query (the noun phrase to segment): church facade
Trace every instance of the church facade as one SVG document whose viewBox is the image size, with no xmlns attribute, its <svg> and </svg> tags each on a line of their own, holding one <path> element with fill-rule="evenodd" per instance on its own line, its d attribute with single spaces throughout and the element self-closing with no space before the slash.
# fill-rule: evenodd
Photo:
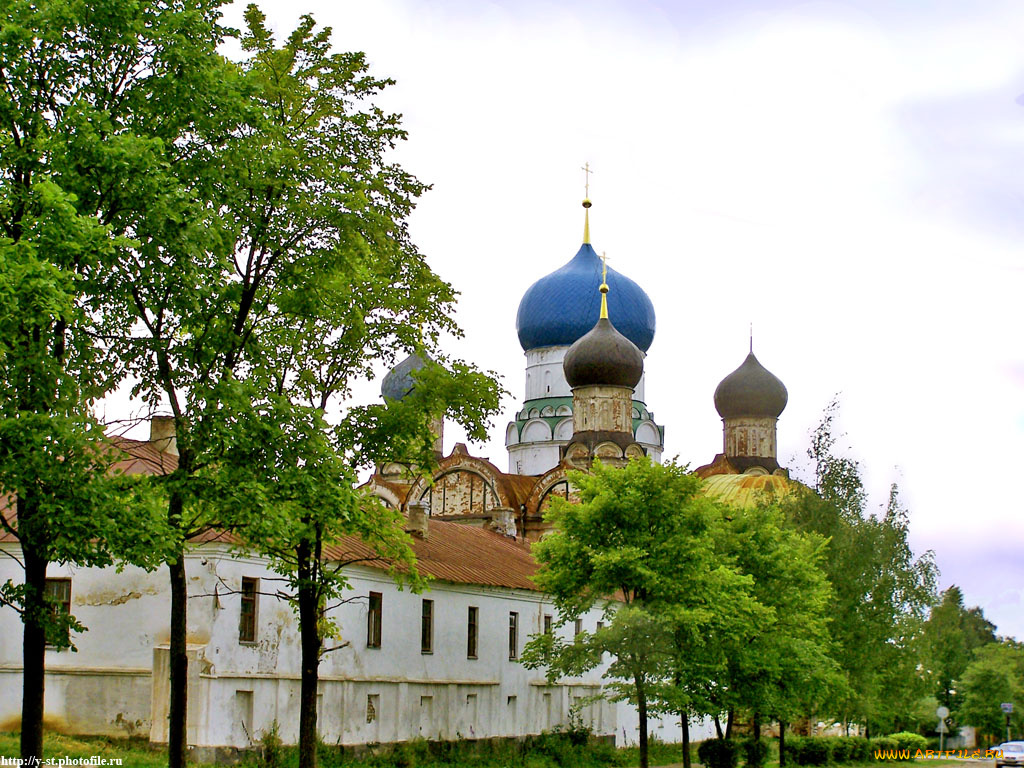
<svg viewBox="0 0 1024 768">
<path fill-rule="evenodd" d="M 521 301 L 516 325 L 526 357 L 526 397 L 507 427 L 508 472 L 472 454 L 461 443 L 439 461 L 430 478 L 412 475 L 400 464 L 383 464 L 367 483 L 368 490 L 406 515 L 419 569 L 432 578 L 429 590 L 418 595 L 396 587 L 382 562 L 348 567 L 352 598 L 331 610 L 342 633 L 340 648 L 323 656 L 317 724 L 326 743 L 361 744 L 427 739 L 518 737 L 566 725 L 574 712 L 595 732 L 627 745 L 637 740 L 640 725 L 634 707 L 598 700 L 604 668 L 551 684 L 518 661 L 529 636 L 548 631 L 571 635 L 596 629 L 604 616 L 595 608 L 573 626 L 559 627 L 552 601 L 535 587 L 529 545 L 547 531 L 544 512 L 553 497 L 572 497 L 567 472 L 589 467 L 595 459 L 618 465 L 642 454 L 660 461 L 665 435 L 645 401 L 643 360 L 654 339 L 655 317 L 651 301 L 635 282 L 605 266 L 590 243 L 588 209 L 583 244 L 569 263 L 533 284 Z M 242 552 L 231 539 L 211 534 L 189 548 L 186 565 L 189 587 L 189 744 L 200 750 L 248 749 L 275 724 L 286 743 L 298 740 L 299 635 L 291 605 L 274 597 L 276 577 L 264 559 Z M 74 638 L 78 651 L 47 650 L 46 718 L 50 727 L 81 734 L 146 735 L 154 742 L 167 741 L 169 594 L 165 572 L 52 566 L 48 581 L 88 631 Z M 787 397 L 783 384 L 760 365 L 753 353 L 718 386 L 714 403 L 723 419 L 723 450 L 699 470 L 709 492 L 734 503 L 749 503 L 762 491 L 785 492 L 789 480 L 776 461 L 775 429 Z M 21 683 L 19 618 L 10 610 L 0 614 L 0 722 L 17 728 Z M 157 418 L 149 441 L 121 440 L 128 472 L 164 473 L 175 467 L 174 441 Z M 415 387 L 414 371 L 423 361 L 411 356 L 388 374 L 381 389 L 385 400 L 404 397 Z M 336 542 L 328 557 L 341 562 L 366 551 L 357 539 Z M 677 721 L 653 719 L 650 732 L 665 741 L 679 740 Z M 14 559 L 1 558 L 0 579 L 19 579 Z M 690 736 L 696 740 L 712 734 L 694 723 Z M 6 540 L 0 546 L 17 557 L 16 543 Z"/>
</svg>

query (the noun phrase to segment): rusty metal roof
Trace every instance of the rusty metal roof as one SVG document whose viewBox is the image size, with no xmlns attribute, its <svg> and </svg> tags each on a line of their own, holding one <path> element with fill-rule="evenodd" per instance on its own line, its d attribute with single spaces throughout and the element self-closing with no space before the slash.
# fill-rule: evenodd
<svg viewBox="0 0 1024 768">
<path fill-rule="evenodd" d="M 427 540 L 412 536 L 412 547 L 417 559 L 417 570 L 435 579 L 455 583 L 533 590 L 538 590 L 532 579 L 537 569 L 537 564 L 530 554 L 527 545 L 488 530 L 470 525 L 441 521 L 430 517 Z M 325 555 L 332 560 L 350 560 L 354 558 L 368 558 L 364 565 L 386 569 L 390 563 L 382 560 L 374 560 L 374 551 L 358 538 L 347 537 L 336 545 L 325 548 Z"/>
<path fill-rule="evenodd" d="M 704 478 L 704 490 L 705 494 L 719 501 L 744 507 L 750 507 L 765 498 L 786 496 L 794 492 L 796 483 L 785 476 L 779 475 L 733 474 L 717 474 Z"/>
</svg>

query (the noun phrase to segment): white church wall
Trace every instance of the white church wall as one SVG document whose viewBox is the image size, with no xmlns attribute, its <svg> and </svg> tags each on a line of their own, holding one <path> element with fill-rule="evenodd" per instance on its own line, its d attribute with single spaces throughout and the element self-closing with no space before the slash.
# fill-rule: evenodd
<svg viewBox="0 0 1024 768">
<path fill-rule="evenodd" d="M 518 613 L 517 657 L 532 635 L 544 631 L 544 616 L 556 616 L 551 602 L 535 591 L 435 582 L 420 596 L 398 588 L 382 571 L 352 566 L 350 600 L 332 610 L 346 647 L 326 654 L 320 668 L 319 731 L 326 743 L 352 744 L 425 738 L 445 739 L 524 735 L 566 724 L 574 702 L 597 733 L 620 735 L 618 707 L 607 702 L 581 703 L 600 688 L 600 671 L 550 687 L 541 674 L 509 658 L 509 613 Z M 190 552 L 186 560 L 189 589 L 189 744 L 204 746 L 249 747 L 276 722 L 285 742 L 297 741 L 299 686 L 299 636 L 290 604 L 273 596 L 279 583 L 260 557 L 235 558 L 224 544 L 205 544 Z M 165 742 L 169 605 L 166 569 L 149 573 L 136 569 L 51 568 L 50 576 L 72 578 L 72 611 L 90 630 L 74 637 L 78 653 L 48 651 L 46 721 L 72 732 L 110 735 L 149 734 L 154 741 Z M 21 686 L 20 643 L 7 641 L 0 649 L 0 722 L 18 723 Z M 254 643 L 239 641 L 242 577 L 260 579 Z M 381 595 L 381 648 L 367 648 L 367 598 L 371 590 Z M 434 600 L 434 632 L 431 654 L 420 651 L 422 600 Z M 478 608 L 477 659 L 467 658 L 469 606 Z M 13 611 L 0 611 L 0 630 L 5 638 L 20 638 L 20 623 Z M 18 579 L 18 565 L 9 558 L 0 559 L 0 578 Z M 583 618 L 583 628 L 593 632 L 601 616 L 594 610 Z M 575 629 L 569 625 L 556 630 L 569 638 Z"/>
<path fill-rule="evenodd" d="M 566 443 L 562 442 L 547 442 L 527 443 L 523 442 L 508 448 L 510 473 L 528 475 L 539 475 L 558 465 L 561 459 L 560 448 Z"/>
</svg>

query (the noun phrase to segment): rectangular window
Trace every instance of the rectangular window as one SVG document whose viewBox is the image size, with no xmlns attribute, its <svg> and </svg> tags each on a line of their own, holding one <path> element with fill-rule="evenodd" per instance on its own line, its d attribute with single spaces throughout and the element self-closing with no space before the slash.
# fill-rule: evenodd
<svg viewBox="0 0 1024 768">
<path fill-rule="evenodd" d="M 552 616 L 548 614 L 543 616 L 543 630 L 544 634 L 548 635 L 552 634 Z"/>
<path fill-rule="evenodd" d="M 596 631 L 598 631 L 602 630 L 604 625 L 602 621 L 598 621 L 596 624 Z"/>
<path fill-rule="evenodd" d="M 254 578 L 243 577 L 241 584 L 241 595 L 239 629 L 239 643 L 256 643 L 258 580 Z"/>
<path fill-rule="evenodd" d="M 46 578 L 44 588 L 44 599 L 49 605 L 51 617 L 68 616 L 71 612 L 71 578 Z M 67 626 L 59 630 L 51 628 L 47 635 L 46 646 L 57 648 L 68 648 L 70 644 L 69 628 Z"/>
<path fill-rule="evenodd" d="M 580 635 L 583 631 L 583 620 L 579 618 L 575 620 L 574 635 Z"/>
<path fill-rule="evenodd" d="M 377 592 L 370 592 L 369 595 L 367 619 L 367 648 L 380 648 L 382 635 L 381 631 L 382 621 L 382 594 Z"/>
<path fill-rule="evenodd" d="M 432 653 L 433 631 L 433 600 L 422 599 L 421 622 L 421 653 L 428 654 Z"/>
<path fill-rule="evenodd" d="M 467 637 L 467 657 L 471 659 L 476 659 L 478 654 L 478 607 L 470 606 L 468 610 Z"/>
<path fill-rule="evenodd" d="M 509 625 L 508 640 L 509 660 L 517 660 L 518 656 L 518 618 L 519 614 L 516 612 L 509 612 Z"/>
</svg>

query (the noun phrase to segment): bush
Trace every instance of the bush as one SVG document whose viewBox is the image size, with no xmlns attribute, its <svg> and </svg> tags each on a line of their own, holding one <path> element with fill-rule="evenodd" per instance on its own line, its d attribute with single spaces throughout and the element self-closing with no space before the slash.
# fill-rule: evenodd
<svg viewBox="0 0 1024 768">
<path fill-rule="evenodd" d="M 738 761 L 738 755 L 739 749 L 737 743 L 729 740 L 721 739 L 704 740 L 698 747 L 697 752 L 699 762 L 707 768 L 736 768 Z"/>
<path fill-rule="evenodd" d="M 849 762 L 850 745 L 846 741 L 845 737 L 840 736 L 827 739 L 830 752 L 830 758 L 832 762 L 841 764 Z"/>
<path fill-rule="evenodd" d="M 880 751 L 887 751 L 894 752 L 899 748 L 896 740 L 890 737 L 878 737 L 870 739 L 870 749 L 873 756 Z"/>
<path fill-rule="evenodd" d="M 750 739 L 742 743 L 745 764 L 751 768 L 760 768 L 765 764 L 769 750 L 769 746 L 767 741 L 763 739 L 759 740 Z"/>
<path fill-rule="evenodd" d="M 849 747 L 849 761 L 859 763 L 871 761 L 872 756 L 871 741 L 863 736 L 854 736 L 852 737 L 846 737 Z"/>
<path fill-rule="evenodd" d="M 787 758 L 798 765 L 809 765 L 818 766 L 825 765 L 829 760 L 831 752 L 829 744 L 829 739 L 809 737 L 787 737 L 785 746 Z"/>
<path fill-rule="evenodd" d="M 897 749 L 901 751 L 909 751 L 912 759 L 917 750 L 927 750 L 927 739 L 923 736 L 910 732 L 900 732 L 890 736 L 897 744 Z"/>
</svg>

